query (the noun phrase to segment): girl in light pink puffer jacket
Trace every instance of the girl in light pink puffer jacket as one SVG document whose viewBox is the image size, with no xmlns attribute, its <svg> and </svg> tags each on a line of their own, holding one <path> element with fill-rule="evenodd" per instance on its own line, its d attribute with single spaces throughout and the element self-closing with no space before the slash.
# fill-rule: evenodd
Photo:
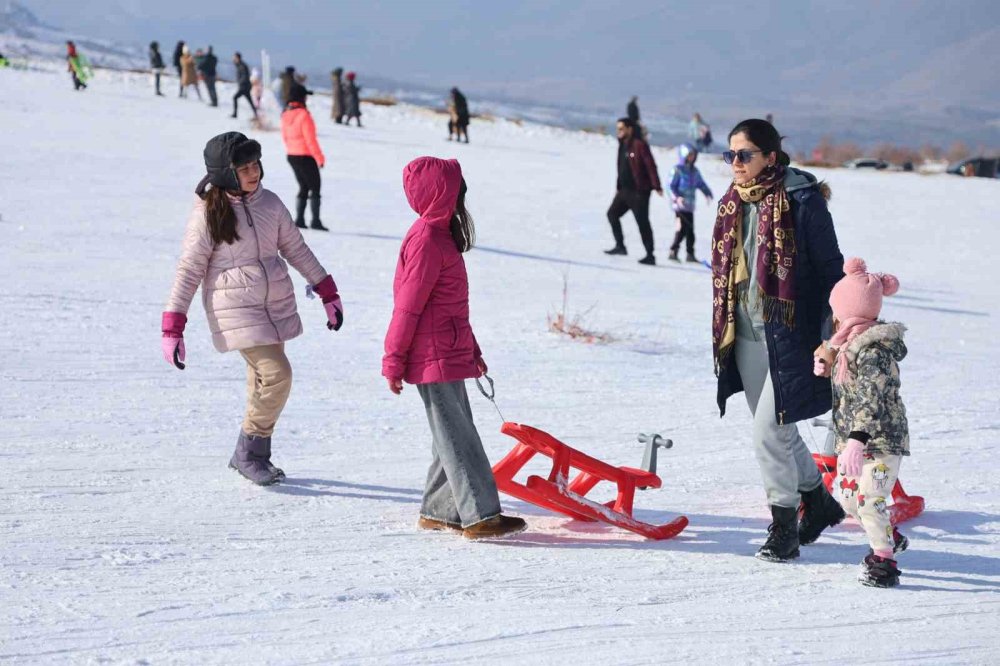
<svg viewBox="0 0 1000 666">
<path fill-rule="evenodd" d="M 262 175 L 260 144 L 237 132 L 229 132 L 210 139 L 204 151 L 207 173 L 196 190 L 199 196 L 189 219 L 174 284 L 162 318 L 162 349 L 165 360 L 183 370 L 185 357 L 183 337 L 189 306 L 199 286 L 215 348 L 221 352 L 238 350 L 247 363 L 248 405 L 230 467 L 258 485 L 269 485 L 284 478 L 284 473 L 270 463 L 272 433 L 291 389 L 291 370 L 283 344 L 303 332 L 286 261 L 292 265 L 322 298 L 332 330 L 340 329 L 344 313 L 335 283 L 310 250 L 278 196 L 260 186 Z"/>
<path fill-rule="evenodd" d="M 468 278 L 462 254 L 473 247 L 474 227 L 464 203 L 466 188 L 459 162 L 422 156 L 406 166 L 403 175 L 404 190 L 411 206 L 420 217 L 413 223 L 401 246 L 393 285 L 394 309 L 386 336 L 382 370 L 391 391 L 397 395 L 403 390 L 403 380 L 416 385 L 425 407 L 432 436 L 432 463 L 427 476 L 418 526 L 424 529 L 461 531 L 468 538 L 499 537 L 526 529 L 523 519 L 501 515 L 498 493 L 489 462 L 473 420 L 463 380 L 482 376 L 487 369 L 469 322 L 469 295 Z"/>
</svg>

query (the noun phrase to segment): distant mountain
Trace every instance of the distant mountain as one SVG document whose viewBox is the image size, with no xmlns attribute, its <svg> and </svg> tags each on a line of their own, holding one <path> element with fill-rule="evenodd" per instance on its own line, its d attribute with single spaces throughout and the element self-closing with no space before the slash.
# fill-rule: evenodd
<svg viewBox="0 0 1000 666">
<path fill-rule="evenodd" d="M 146 67 L 145 43 L 160 38 L 167 54 L 179 36 L 224 55 L 239 49 L 252 64 L 260 47 L 269 49 L 276 71 L 291 63 L 310 75 L 310 88 L 328 88 L 333 65 L 357 69 L 365 93 L 385 92 L 405 101 L 443 108 L 448 88 L 459 85 L 476 111 L 574 127 L 611 127 L 631 95 L 638 94 L 642 117 L 659 143 L 681 141 L 692 112 L 702 112 L 719 141 L 738 120 L 772 113 L 792 152 L 806 152 L 826 134 L 838 142 L 947 146 L 960 139 L 973 148 L 1000 150 L 1000 1 L 976 0 L 942 3 L 937 0 L 788 0 L 748 4 L 743 0 L 704 0 L 698 3 L 665 3 L 660 0 L 632 0 L 624 5 L 598 0 L 508 0 L 497 2 L 371 0 L 366 3 L 320 3 L 303 0 L 263 4 L 252 12 L 234 12 L 228 5 L 193 0 L 147 3 L 136 0 L 96 0 L 57 7 L 51 0 L 25 0 L 51 23 L 79 25 L 82 31 L 133 43 L 129 46 L 76 35 L 45 25 L 21 4 L 11 2 L 0 16 L 0 52 L 63 57 L 65 39 L 74 39 L 94 63 L 128 67 Z M 222 75 L 232 75 L 222 57 Z"/>
<path fill-rule="evenodd" d="M 46 24 L 24 6 L 16 2 L 8 2 L 5 8 L 0 9 L 0 52 L 9 58 L 62 58 L 66 54 L 66 40 L 72 40 L 93 65 L 112 67 L 132 68 L 149 66 L 144 50 L 134 46 L 125 46 L 113 41 L 96 39 L 63 30 Z"/>
</svg>

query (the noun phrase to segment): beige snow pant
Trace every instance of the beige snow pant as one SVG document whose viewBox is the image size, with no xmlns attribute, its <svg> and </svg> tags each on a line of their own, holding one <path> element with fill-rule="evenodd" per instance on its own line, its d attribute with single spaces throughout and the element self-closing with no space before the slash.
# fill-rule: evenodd
<svg viewBox="0 0 1000 666">
<path fill-rule="evenodd" d="M 292 372 L 290 364 L 284 352 L 284 343 L 248 348 L 240 351 L 247 364 L 247 407 L 242 427 L 244 434 L 265 437 L 271 436 L 289 395 L 292 382 Z"/>
<path fill-rule="evenodd" d="M 838 475 L 834 482 L 834 493 L 846 512 L 853 516 L 861 525 L 867 534 L 873 551 L 892 550 L 894 544 L 892 536 L 893 529 L 891 523 L 887 503 L 897 479 L 902 456 L 877 454 L 870 458 L 865 456 L 860 477 Z"/>
</svg>

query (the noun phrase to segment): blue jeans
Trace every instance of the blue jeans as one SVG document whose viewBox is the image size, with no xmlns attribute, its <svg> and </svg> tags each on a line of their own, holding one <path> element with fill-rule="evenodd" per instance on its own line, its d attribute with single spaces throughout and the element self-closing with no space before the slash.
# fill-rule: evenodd
<svg viewBox="0 0 1000 666">
<path fill-rule="evenodd" d="M 499 496 L 490 465 L 474 423 L 464 381 L 417 385 L 417 389 L 424 403 L 432 436 L 432 461 L 428 472 L 421 509 L 421 516 L 465 528 L 500 514 Z"/>
</svg>

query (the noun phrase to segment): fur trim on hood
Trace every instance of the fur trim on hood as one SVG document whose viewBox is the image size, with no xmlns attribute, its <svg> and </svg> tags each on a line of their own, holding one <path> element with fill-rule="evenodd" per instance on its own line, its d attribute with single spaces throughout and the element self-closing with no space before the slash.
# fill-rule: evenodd
<svg viewBox="0 0 1000 666">
<path fill-rule="evenodd" d="M 907 350 L 903 340 L 904 333 L 907 329 L 903 324 L 896 322 L 880 322 L 859 335 L 849 343 L 844 353 L 847 359 L 852 365 L 856 364 L 857 357 L 863 349 L 874 344 L 879 344 L 887 349 L 894 357 L 897 362 L 906 357 Z"/>
</svg>

